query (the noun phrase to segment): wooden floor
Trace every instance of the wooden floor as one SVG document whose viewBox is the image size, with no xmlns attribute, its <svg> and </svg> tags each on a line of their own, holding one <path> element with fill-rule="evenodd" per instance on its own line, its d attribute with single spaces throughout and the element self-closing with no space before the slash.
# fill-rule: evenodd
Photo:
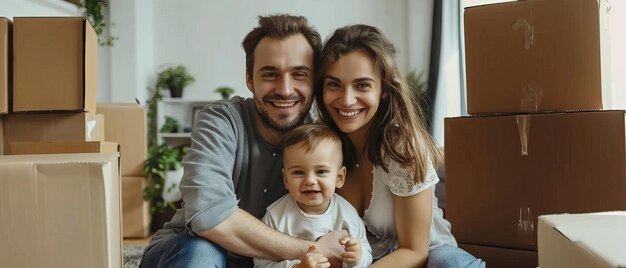
<svg viewBox="0 0 626 268">
<path fill-rule="evenodd" d="M 150 241 L 151 235 L 150 236 L 143 238 L 124 238 L 123 241 L 123 246 L 132 245 L 148 245 L 149 241 Z"/>
</svg>

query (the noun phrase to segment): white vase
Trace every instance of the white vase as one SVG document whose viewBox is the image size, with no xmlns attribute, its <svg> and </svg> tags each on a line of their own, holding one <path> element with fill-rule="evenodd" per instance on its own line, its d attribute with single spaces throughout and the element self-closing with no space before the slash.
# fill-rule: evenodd
<svg viewBox="0 0 626 268">
<path fill-rule="evenodd" d="M 167 171 L 165 180 L 164 185 L 162 196 L 165 202 L 174 202 L 178 201 L 182 199 L 181 194 L 179 189 L 179 185 L 183 175 L 183 169 L 182 166 L 179 170 Z"/>
</svg>

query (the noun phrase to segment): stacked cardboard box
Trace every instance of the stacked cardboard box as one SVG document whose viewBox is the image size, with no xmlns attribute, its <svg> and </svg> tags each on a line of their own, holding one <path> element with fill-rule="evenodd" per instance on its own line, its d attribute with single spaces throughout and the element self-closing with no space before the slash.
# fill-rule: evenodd
<svg viewBox="0 0 626 268">
<path fill-rule="evenodd" d="M 12 22 L 8 18 L 0 17 L 0 155 L 4 154 L 3 131 L 3 124 L 4 124 L 2 115 L 8 113 L 10 108 L 10 92 L 12 92 L 12 75 L 11 71 L 12 61 L 11 57 L 12 55 Z"/>
<path fill-rule="evenodd" d="M 143 191 L 146 181 L 143 174 L 143 164 L 147 156 L 146 124 L 145 120 L 146 116 L 143 107 L 137 104 L 97 103 L 97 112 L 104 115 L 106 128 L 105 135 L 108 141 L 112 141 L 120 144 L 120 151 L 122 156 L 122 160 L 121 175 L 122 173 L 123 233 L 123 237 L 145 237 L 149 234 L 151 221 L 151 216 L 149 210 L 149 203 L 143 200 Z"/>
<path fill-rule="evenodd" d="M 120 219 L 120 202 L 118 157 L 117 153 L 79 154 L 53 154 L 0 156 L 0 209 L 3 213 L 0 219 L 0 259 L 4 267 L 122 267 Z"/>
<path fill-rule="evenodd" d="M 626 119 L 624 111 L 602 111 L 604 92 L 609 83 L 608 70 L 603 68 L 608 57 L 604 52 L 606 34 L 604 1 L 588 0 L 527 0 L 472 7 L 465 10 L 465 23 L 468 112 L 474 116 L 445 119 L 445 159 L 447 190 L 446 216 L 452 224 L 453 233 L 462 246 L 489 262 L 491 267 L 537 267 L 537 217 L 544 214 L 589 212 L 626 209 Z"/>
<path fill-rule="evenodd" d="M 527 0 L 473 7 L 464 10 L 468 113 L 475 114 L 514 113 L 598 109 L 602 109 L 603 97 L 607 97 L 610 80 L 610 66 L 608 25 L 606 1 L 588 0 Z"/>
<path fill-rule="evenodd" d="M 78 111 L 95 112 L 96 95 L 97 41 L 96 33 L 86 19 L 79 17 L 74 18 L 60 17 L 22 17 L 14 19 L 14 30 L 13 47 L 14 51 L 13 76 L 14 81 L 13 106 L 13 112 L 50 111 Z"/>
<path fill-rule="evenodd" d="M 4 103 L 8 104 L 7 114 L 0 115 L 0 150 L 6 156 L 0 156 L 0 184 L 7 187 L 0 187 L 1 211 L 5 212 L 0 220 L 1 247 L 0 259 L 12 267 L 122 267 L 121 242 L 121 210 L 119 147 L 117 143 L 105 142 L 105 124 L 103 115 L 95 113 L 97 37 L 91 25 L 84 18 L 70 17 L 24 17 L 14 18 L 12 36 L 12 51 L 8 57 L 0 56 L 0 66 L 8 66 L 8 73 L 12 73 L 13 87 L 5 85 L 0 75 L 0 114 Z M 0 37 L 7 34 L 11 40 L 10 23 L 0 18 Z M 0 51 L 7 51 L 7 46 L 0 42 Z M 32 259 L 33 254 L 40 257 Z"/>
<path fill-rule="evenodd" d="M 2 141 L 4 154 L 11 154 L 11 142 L 75 142 L 104 141 L 104 122 L 102 116 L 95 114 L 97 47 L 97 38 L 95 32 L 87 20 L 81 17 L 14 17 L 12 36 L 12 56 L 5 58 L 14 58 L 12 62 L 4 61 L 6 66 L 11 66 L 13 86 L 4 91 L 8 92 L 0 96 L 8 96 L 9 114 L 2 116 L 3 128 Z M 49 153 L 43 150 L 38 153 Z"/>
<path fill-rule="evenodd" d="M 10 106 L 9 103 L 10 98 L 9 93 L 12 86 L 12 75 L 10 67 L 12 63 L 11 61 L 12 49 L 11 51 L 12 43 L 12 22 L 8 19 L 0 16 L 0 114 L 7 114 Z"/>
</svg>

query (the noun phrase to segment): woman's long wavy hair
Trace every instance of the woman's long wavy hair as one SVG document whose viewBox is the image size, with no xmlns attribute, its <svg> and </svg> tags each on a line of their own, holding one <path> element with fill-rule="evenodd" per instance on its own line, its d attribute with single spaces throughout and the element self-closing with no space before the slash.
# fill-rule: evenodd
<svg viewBox="0 0 626 268">
<path fill-rule="evenodd" d="M 396 51 L 393 45 L 377 27 L 359 24 L 347 26 L 337 29 L 334 33 L 326 42 L 320 56 L 319 68 L 316 73 L 315 96 L 320 117 L 323 122 L 329 125 L 341 135 L 344 146 L 344 164 L 350 169 L 354 168 L 356 161 L 356 150 L 345 133 L 342 133 L 332 119 L 323 102 L 324 77 L 330 66 L 336 62 L 340 57 L 353 51 L 360 50 L 367 52 L 372 58 L 381 78 L 382 94 L 378 110 L 374 116 L 367 132 L 367 143 L 362 153 L 367 153 L 367 157 L 374 165 L 382 166 L 385 171 L 389 172 L 387 161 L 389 157 L 406 168 L 411 172 L 412 183 L 420 183 L 425 180 L 430 160 L 436 166 L 440 156 L 439 152 L 424 125 L 423 114 L 420 107 L 416 109 L 413 103 L 417 101 L 415 93 L 407 85 L 401 76 L 395 60 Z"/>
</svg>

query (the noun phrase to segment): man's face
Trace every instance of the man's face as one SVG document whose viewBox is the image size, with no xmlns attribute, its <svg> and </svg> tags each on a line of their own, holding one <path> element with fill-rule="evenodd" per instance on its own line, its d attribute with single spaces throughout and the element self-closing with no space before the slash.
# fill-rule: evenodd
<svg viewBox="0 0 626 268">
<path fill-rule="evenodd" d="M 303 35 L 299 34 L 281 40 L 267 37 L 261 39 L 254 52 L 254 62 L 252 74 L 247 73 L 247 85 L 253 94 L 256 103 L 257 111 L 264 126 L 258 125 L 259 128 L 269 128 L 281 132 L 286 132 L 294 128 L 302 123 L 310 108 L 312 102 L 313 80 L 313 50 Z"/>
</svg>

